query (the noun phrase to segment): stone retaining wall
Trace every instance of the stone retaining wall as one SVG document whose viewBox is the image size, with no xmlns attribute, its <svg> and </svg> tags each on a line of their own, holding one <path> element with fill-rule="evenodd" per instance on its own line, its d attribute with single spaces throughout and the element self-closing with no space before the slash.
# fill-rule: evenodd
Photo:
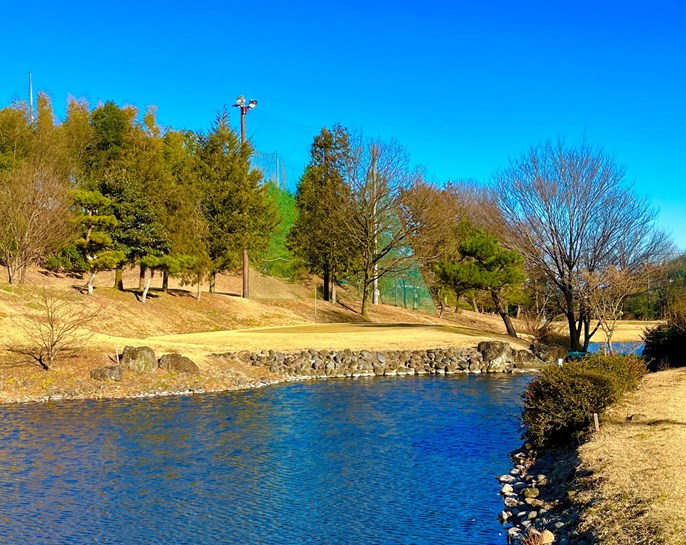
<svg viewBox="0 0 686 545">
<path fill-rule="evenodd" d="M 266 368 L 273 372 L 292 377 L 311 378 L 375 376 L 394 376 L 467 373 L 508 373 L 541 368 L 553 362 L 553 355 L 542 349 L 540 345 L 528 350 L 513 349 L 508 343 L 499 341 L 483 341 L 475 348 L 441 348 L 422 350 L 375 351 L 329 350 L 316 350 L 310 349 L 292 353 L 279 352 L 271 350 L 254 353 L 244 351 L 214 355 L 220 357 L 237 359 L 245 363 Z"/>
</svg>

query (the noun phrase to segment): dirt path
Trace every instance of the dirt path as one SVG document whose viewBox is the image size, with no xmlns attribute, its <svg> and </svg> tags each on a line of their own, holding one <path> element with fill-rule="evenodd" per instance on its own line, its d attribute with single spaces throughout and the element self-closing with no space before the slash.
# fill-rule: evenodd
<svg viewBox="0 0 686 545">
<path fill-rule="evenodd" d="M 686 545 L 686 504 L 683 500 L 683 492 L 686 488 L 686 369 L 666 371 L 648 375 L 639 390 L 607 415 L 598 434 L 580 450 L 582 462 L 594 472 L 596 500 L 587 517 L 586 524 L 598 534 L 603 544 L 619 545 L 640 543 L 651 544 Z"/>
</svg>

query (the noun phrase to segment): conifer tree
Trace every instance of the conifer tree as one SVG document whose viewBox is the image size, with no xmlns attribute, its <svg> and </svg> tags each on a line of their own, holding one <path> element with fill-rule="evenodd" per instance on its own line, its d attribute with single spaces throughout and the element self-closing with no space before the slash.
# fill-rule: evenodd
<svg viewBox="0 0 686 545">
<path fill-rule="evenodd" d="M 331 132 L 325 126 L 314 139 L 310 151 L 311 159 L 299 183 L 296 194 L 297 218 L 287 237 L 287 245 L 299 258 L 303 260 L 312 272 L 323 275 L 323 299 L 335 301 L 335 288 L 337 275 L 344 272 L 357 255 L 357 245 L 351 235 L 344 217 L 349 212 L 350 202 L 350 191 L 344 180 L 345 167 L 351 153 L 348 131 L 340 125 L 336 125 Z"/>
<path fill-rule="evenodd" d="M 471 289 L 477 289 L 484 290 L 490 293 L 497 312 L 503 319 L 508 335 L 518 337 L 502 297 L 502 293 L 505 288 L 519 284 L 526 278 L 523 269 L 523 257 L 516 251 L 503 248 L 494 236 L 480 230 L 475 230 L 466 237 L 460 246 L 461 259 L 445 262 L 437 267 L 437 272 L 440 279 L 458 294 Z"/>
<path fill-rule="evenodd" d="M 225 111 L 218 115 L 210 133 L 200 137 L 198 153 L 198 172 L 202 189 L 202 212 L 208 226 L 207 253 L 210 259 L 210 292 L 214 292 L 217 273 L 239 269 L 244 248 L 255 256 L 267 249 L 270 236 L 277 224 L 276 209 L 266 197 L 267 187 L 260 184 L 263 175 L 259 170 L 250 168 L 250 157 L 252 150 L 248 142 L 241 145 L 236 134 L 229 126 L 228 115 Z"/>
</svg>

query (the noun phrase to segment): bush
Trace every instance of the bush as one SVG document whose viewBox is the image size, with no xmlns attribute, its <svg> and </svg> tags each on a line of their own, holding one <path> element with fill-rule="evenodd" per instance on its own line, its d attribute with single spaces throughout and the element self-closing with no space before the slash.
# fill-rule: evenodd
<svg viewBox="0 0 686 545">
<path fill-rule="evenodd" d="M 686 331 L 674 324 L 660 325 L 648 331 L 645 336 L 645 347 L 643 353 L 644 358 L 648 360 L 648 366 L 651 371 L 656 371 L 662 363 L 667 363 L 671 366 L 676 367 L 682 366 L 686 364 L 686 359 L 684 356 L 684 348 L 686 345 Z"/>
<path fill-rule="evenodd" d="M 547 369 L 531 382 L 524 394 L 523 423 L 526 429 L 523 437 L 536 448 L 567 446 L 575 442 L 581 442 L 593 419 L 593 413 L 600 413 L 613 400 L 614 390 L 611 380 L 607 374 L 599 371 L 583 368 L 575 363 L 564 367 L 552 367 Z"/>
<path fill-rule="evenodd" d="M 565 447 L 582 441 L 589 431 L 593 420 L 593 413 L 601 414 L 611 404 L 619 400 L 623 394 L 636 388 L 646 372 L 645 364 L 636 356 L 608 356 L 594 355 L 578 363 L 573 363 L 560 367 L 549 367 L 530 383 L 523 396 L 524 401 L 522 419 L 525 429 L 524 438 L 536 448 Z"/>
<path fill-rule="evenodd" d="M 596 370 L 607 374 L 611 379 L 615 393 L 615 397 L 619 398 L 625 393 L 636 389 L 648 370 L 645 361 L 636 355 L 622 355 L 604 356 L 599 354 L 595 354 L 582 360 L 581 364 L 584 368 Z"/>
</svg>

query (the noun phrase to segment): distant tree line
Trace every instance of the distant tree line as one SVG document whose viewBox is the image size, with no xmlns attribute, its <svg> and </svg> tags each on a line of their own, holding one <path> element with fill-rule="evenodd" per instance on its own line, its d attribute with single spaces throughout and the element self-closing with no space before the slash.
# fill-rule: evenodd
<svg viewBox="0 0 686 545">
<path fill-rule="evenodd" d="M 122 290 L 122 269 L 134 266 L 140 271 L 139 289 L 145 302 L 153 275 L 160 274 L 165 291 L 172 277 L 197 286 L 198 298 L 204 281 L 214 293 L 217 273 L 239 271 L 243 248 L 262 271 L 292 276 L 304 270 L 323 278 L 323 299 L 335 302 L 342 280 L 359 286 L 362 315 L 379 299 L 380 281 L 418 269 L 440 314 L 464 300 L 475 309 L 487 308 L 500 315 L 509 335 L 517 336 L 512 314 L 522 318 L 529 332 L 544 338 L 553 319 L 565 319 L 571 350 L 585 349 L 598 328 L 606 332 L 610 348 L 613 324 L 628 311 L 641 318 L 662 317 L 668 310 L 669 259 L 675 254 L 668 237 L 655 226 L 656 211 L 626 183 L 624 170 L 600 149 L 584 143 L 573 147 L 561 142 L 545 142 L 515 159 L 486 187 L 470 182 L 429 183 L 401 145 L 352 134 L 341 125 L 322 129 L 312 142 L 309 161 L 294 194 L 264 181 L 261 171 L 251 167 L 252 146 L 231 130 L 227 111 L 220 112 L 206 133 L 160 128 L 152 107 L 141 116 L 135 108 L 107 102 L 93 107 L 71 98 L 63 121 L 56 120 L 48 96 L 40 94 L 35 121 L 20 104 L 0 109 L 0 259 L 10 283 L 22 283 L 29 265 L 84 274 L 84 291 L 92 294 L 99 271 L 116 270 L 115 286 Z"/>
</svg>

